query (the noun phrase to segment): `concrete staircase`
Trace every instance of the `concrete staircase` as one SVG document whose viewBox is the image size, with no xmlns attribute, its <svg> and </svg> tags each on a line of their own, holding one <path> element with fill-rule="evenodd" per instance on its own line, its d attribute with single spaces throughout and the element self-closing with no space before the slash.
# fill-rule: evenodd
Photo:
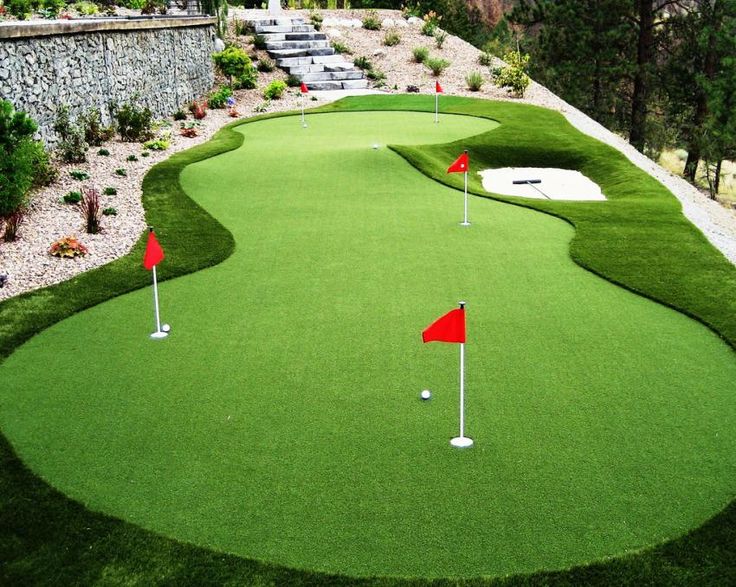
<svg viewBox="0 0 736 587">
<path fill-rule="evenodd" d="M 369 85 L 360 69 L 355 68 L 352 62 L 348 61 L 340 54 L 336 54 L 325 34 L 315 31 L 313 25 L 305 23 L 304 19 L 279 18 L 252 21 L 255 32 L 265 38 L 267 51 L 279 67 L 300 79 L 311 90 L 338 90 L 365 89 Z"/>
</svg>

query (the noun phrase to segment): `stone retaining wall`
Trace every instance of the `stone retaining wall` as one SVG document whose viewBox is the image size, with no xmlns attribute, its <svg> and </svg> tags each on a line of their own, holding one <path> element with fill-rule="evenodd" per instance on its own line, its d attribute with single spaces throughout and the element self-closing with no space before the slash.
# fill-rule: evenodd
<svg viewBox="0 0 736 587">
<path fill-rule="evenodd" d="M 215 31 L 214 18 L 180 18 L 142 20 L 102 19 L 40 23 L 10 23 L 0 25 L 0 97 L 10 100 L 17 110 L 25 111 L 38 122 L 41 137 L 49 143 L 56 141 L 52 128 L 57 108 L 63 104 L 69 105 L 72 119 L 94 107 L 99 108 L 105 121 L 109 121 L 110 104 L 122 104 L 138 97 L 138 102 L 150 108 L 156 116 L 169 115 L 188 102 L 209 92 L 214 82 L 214 73 L 211 55 L 214 49 Z"/>
</svg>

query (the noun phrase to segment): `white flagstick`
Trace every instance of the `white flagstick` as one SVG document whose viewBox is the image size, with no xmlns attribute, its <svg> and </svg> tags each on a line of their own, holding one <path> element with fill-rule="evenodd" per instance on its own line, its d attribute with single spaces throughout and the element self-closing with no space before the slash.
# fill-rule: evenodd
<svg viewBox="0 0 736 587">
<path fill-rule="evenodd" d="M 302 126 L 303 128 L 307 128 L 307 124 L 305 120 L 305 94 L 301 93 L 301 101 L 302 121 Z"/>
<path fill-rule="evenodd" d="M 452 446 L 460 448 L 465 448 L 473 445 L 473 440 L 464 434 L 464 389 L 465 367 L 465 343 L 460 343 L 460 418 L 460 433 L 458 437 L 452 438 L 450 442 Z M 464 309 L 465 302 L 459 302 L 461 309 Z"/>
<path fill-rule="evenodd" d="M 436 91 L 435 94 L 435 123 L 439 123 L 438 114 L 438 106 L 439 92 Z"/>
<path fill-rule="evenodd" d="M 158 293 L 157 282 L 156 266 L 154 265 L 152 269 L 153 273 L 154 307 L 155 305 L 156 331 L 149 336 L 155 339 L 164 338 L 168 336 L 168 332 L 162 331 L 160 322 L 159 301 Z"/>
</svg>

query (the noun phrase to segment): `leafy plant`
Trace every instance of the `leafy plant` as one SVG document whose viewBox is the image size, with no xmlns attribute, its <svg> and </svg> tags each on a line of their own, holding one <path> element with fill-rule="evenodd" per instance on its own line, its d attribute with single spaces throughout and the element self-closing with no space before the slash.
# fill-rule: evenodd
<svg viewBox="0 0 736 587">
<path fill-rule="evenodd" d="M 144 143 L 144 148 L 155 151 L 162 151 L 168 149 L 170 145 L 170 140 L 165 138 L 159 138 L 151 140 Z"/>
<path fill-rule="evenodd" d="M 310 22 L 314 27 L 315 31 L 320 31 L 322 26 L 323 20 L 323 16 L 319 12 L 311 11 L 309 16 Z"/>
<path fill-rule="evenodd" d="M 179 109 L 173 114 L 173 118 L 175 121 L 179 121 L 186 120 L 187 116 L 185 112 L 183 110 Z"/>
<path fill-rule="evenodd" d="M 439 26 L 440 21 L 442 20 L 442 16 L 438 15 L 435 11 L 432 10 L 423 16 L 423 20 L 424 22 L 421 29 L 421 34 L 428 36 L 434 36 L 435 33 Z"/>
<path fill-rule="evenodd" d="M 103 194 L 109 196 L 113 195 L 117 195 L 118 191 L 115 187 L 105 187 L 103 190 Z"/>
<path fill-rule="evenodd" d="M 470 91 L 479 91 L 482 87 L 484 80 L 483 75 L 479 72 L 470 72 L 465 78 L 467 86 Z"/>
<path fill-rule="evenodd" d="M 5 228 L 3 238 L 4 242 L 14 242 L 17 238 L 17 233 L 20 226 L 24 221 L 26 217 L 25 209 L 20 208 L 5 217 Z"/>
<path fill-rule="evenodd" d="M 301 83 L 300 79 L 297 75 L 293 74 L 288 74 L 286 79 L 285 82 L 286 83 L 288 87 L 292 88 L 296 87 L 300 87 Z"/>
<path fill-rule="evenodd" d="M 428 57 L 423 63 L 431 70 L 433 75 L 437 77 L 443 73 L 446 68 L 450 65 L 450 62 L 444 59 L 436 57 Z"/>
<path fill-rule="evenodd" d="M 408 85 L 406 88 L 406 92 L 409 93 L 419 93 L 420 89 L 418 86 L 414 85 Z"/>
<path fill-rule="evenodd" d="M 32 14 L 32 5 L 31 0 L 8 0 L 6 3 L 7 8 L 11 15 L 20 20 L 25 20 Z"/>
<path fill-rule="evenodd" d="M 490 67 L 493 63 L 493 54 L 486 51 L 484 51 L 479 54 L 478 63 L 483 66 Z"/>
<path fill-rule="evenodd" d="M 41 141 L 33 141 L 30 148 L 33 172 L 33 187 L 42 187 L 51 185 L 59 177 L 59 170 L 53 163 L 44 145 Z"/>
<path fill-rule="evenodd" d="M 102 214 L 106 216 L 116 216 L 118 212 L 116 208 L 112 207 L 107 207 L 102 210 Z"/>
<path fill-rule="evenodd" d="M 192 138 L 197 136 L 200 125 L 200 123 L 193 121 L 181 124 L 180 134 L 185 137 Z"/>
<path fill-rule="evenodd" d="M 286 82 L 279 80 L 275 80 L 268 85 L 263 92 L 263 97 L 268 100 L 280 99 L 287 87 Z"/>
<path fill-rule="evenodd" d="M 360 56 L 354 59 L 354 66 L 365 71 L 369 71 L 373 68 L 373 64 L 366 56 Z"/>
<path fill-rule="evenodd" d="M 71 236 L 67 236 L 53 243 L 48 251 L 52 256 L 61 257 L 72 258 L 86 255 L 88 252 L 87 248 L 75 237 Z"/>
<path fill-rule="evenodd" d="M 263 113 L 267 111 L 271 104 L 271 103 L 270 99 L 268 99 L 263 102 L 259 104 L 254 107 L 253 111 L 257 113 Z"/>
<path fill-rule="evenodd" d="M 63 196 L 63 201 L 68 204 L 78 204 L 82 199 L 82 195 L 80 191 L 70 191 Z"/>
<path fill-rule="evenodd" d="M 380 70 L 375 69 L 371 69 L 366 72 L 367 78 L 376 82 L 383 82 L 386 77 L 385 73 Z"/>
<path fill-rule="evenodd" d="M 244 36 L 253 33 L 254 29 L 252 23 L 247 21 L 238 19 L 234 19 L 233 24 L 234 34 L 237 36 Z"/>
<path fill-rule="evenodd" d="M 210 94 L 207 103 L 210 108 L 216 109 L 220 109 L 224 108 L 227 104 L 227 100 L 233 96 L 232 91 L 230 87 L 225 86 Z"/>
<path fill-rule="evenodd" d="M 56 18 L 59 14 L 66 6 L 65 0 L 42 0 L 40 3 L 40 7 L 43 12 L 44 18 Z"/>
<path fill-rule="evenodd" d="M 371 30 L 381 30 L 381 21 L 376 10 L 368 10 L 362 21 L 362 25 L 364 29 Z"/>
<path fill-rule="evenodd" d="M 86 153 L 88 149 L 88 145 L 85 139 L 85 132 L 83 126 L 73 123 L 71 119 L 68 106 L 64 105 L 57 110 L 55 121 L 52 128 L 59 138 L 57 149 L 63 161 L 69 163 L 80 163 L 86 161 Z"/>
<path fill-rule="evenodd" d="M 128 142 L 141 142 L 150 139 L 153 135 L 152 127 L 153 119 L 153 115 L 151 111 L 148 107 L 143 107 L 134 102 L 130 102 L 114 110 L 116 121 L 117 119 L 118 132 L 122 140 Z"/>
<path fill-rule="evenodd" d="M 401 37 L 399 33 L 395 31 L 389 31 L 384 35 L 383 44 L 386 46 L 395 46 L 399 44 L 401 40 Z"/>
<path fill-rule="evenodd" d="M 82 200 L 80 204 L 80 210 L 85 220 L 87 234 L 98 234 L 101 230 L 101 211 L 98 191 L 92 188 L 85 188 Z"/>
<path fill-rule="evenodd" d="M 443 46 L 448 36 L 447 32 L 437 29 L 434 33 L 434 37 L 437 49 L 442 49 Z"/>
<path fill-rule="evenodd" d="M 108 156 L 110 155 L 110 151 L 109 150 L 105 148 L 102 148 L 96 153 L 100 156 Z"/>
<path fill-rule="evenodd" d="M 417 63 L 422 63 L 428 58 L 429 54 L 429 48 L 421 46 L 420 47 L 416 47 L 412 49 L 413 60 Z"/>
<path fill-rule="evenodd" d="M 524 93 L 530 82 L 530 79 L 526 73 L 530 58 L 529 54 L 522 54 L 516 51 L 510 51 L 505 54 L 503 59 L 508 65 L 494 69 L 492 73 L 495 83 L 500 87 L 505 88 L 516 97 L 523 97 Z"/>
<path fill-rule="evenodd" d="M 136 155 L 132 154 L 130 155 L 128 155 L 126 159 L 127 161 L 132 162 L 138 161 L 138 157 Z"/>
<path fill-rule="evenodd" d="M 267 45 L 267 41 L 264 36 L 259 34 L 255 34 L 252 38 L 252 43 L 255 49 L 260 50 L 266 50 Z"/>
<path fill-rule="evenodd" d="M 274 61 L 268 58 L 264 58 L 259 60 L 256 67 L 258 71 L 263 72 L 271 72 L 275 70 L 276 65 Z"/>
<path fill-rule="evenodd" d="M 87 144 L 91 146 L 100 146 L 106 141 L 110 140 L 114 135 L 114 128 L 110 127 L 105 127 L 102 123 L 101 114 L 98 109 L 93 108 L 80 118 L 80 122 L 84 130 L 84 137 Z"/>
<path fill-rule="evenodd" d="M 91 16 L 98 13 L 99 9 L 97 5 L 93 2 L 85 0 L 80 0 L 82 1 L 75 2 L 72 6 L 73 9 L 77 11 L 80 15 L 87 16 Z"/>
<path fill-rule="evenodd" d="M 118 176 L 122 177 L 126 177 L 127 175 L 127 170 L 123 168 L 118 168 L 116 169 L 115 170 L 115 174 Z"/>
<path fill-rule="evenodd" d="M 141 154 L 141 157 L 149 157 L 150 155 L 151 154 L 147 151 L 143 151 Z"/>
<path fill-rule="evenodd" d="M 242 89 L 253 89 L 256 87 L 258 78 L 258 72 L 256 68 L 251 65 L 245 72 L 236 79 L 234 87 Z"/>
<path fill-rule="evenodd" d="M 80 170 L 70 170 L 69 173 L 70 177 L 74 179 L 79 181 L 83 181 L 90 178 L 88 177 L 90 177 L 88 173 L 84 171 Z"/>
<path fill-rule="evenodd" d="M 336 53 L 347 54 L 351 54 L 353 53 L 352 49 L 348 46 L 336 40 L 332 40 L 330 44 L 333 49 L 334 49 Z"/>
</svg>

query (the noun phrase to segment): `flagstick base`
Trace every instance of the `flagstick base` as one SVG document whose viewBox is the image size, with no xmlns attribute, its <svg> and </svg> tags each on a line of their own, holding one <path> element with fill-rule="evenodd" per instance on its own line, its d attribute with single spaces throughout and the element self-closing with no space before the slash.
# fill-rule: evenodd
<svg viewBox="0 0 736 587">
<path fill-rule="evenodd" d="M 162 339 L 167 337 L 169 333 L 167 332 L 162 331 L 158 331 L 153 333 L 150 335 L 150 338 L 155 339 Z"/>
<path fill-rule="evenodd" d="M 473 440 L 468 437 L 461 436 L 459 437 L 455 437 L 451 439 L 450 443 L 453 447 L 460 448 L 465 448 L 473 446 Z"/>
<path fill-rule="evenodd" d="M 463 221 L 465 222 L 458 223 L 462 226 L 471 226 L 471 223 L 469 222 Z"/>
</svg>

